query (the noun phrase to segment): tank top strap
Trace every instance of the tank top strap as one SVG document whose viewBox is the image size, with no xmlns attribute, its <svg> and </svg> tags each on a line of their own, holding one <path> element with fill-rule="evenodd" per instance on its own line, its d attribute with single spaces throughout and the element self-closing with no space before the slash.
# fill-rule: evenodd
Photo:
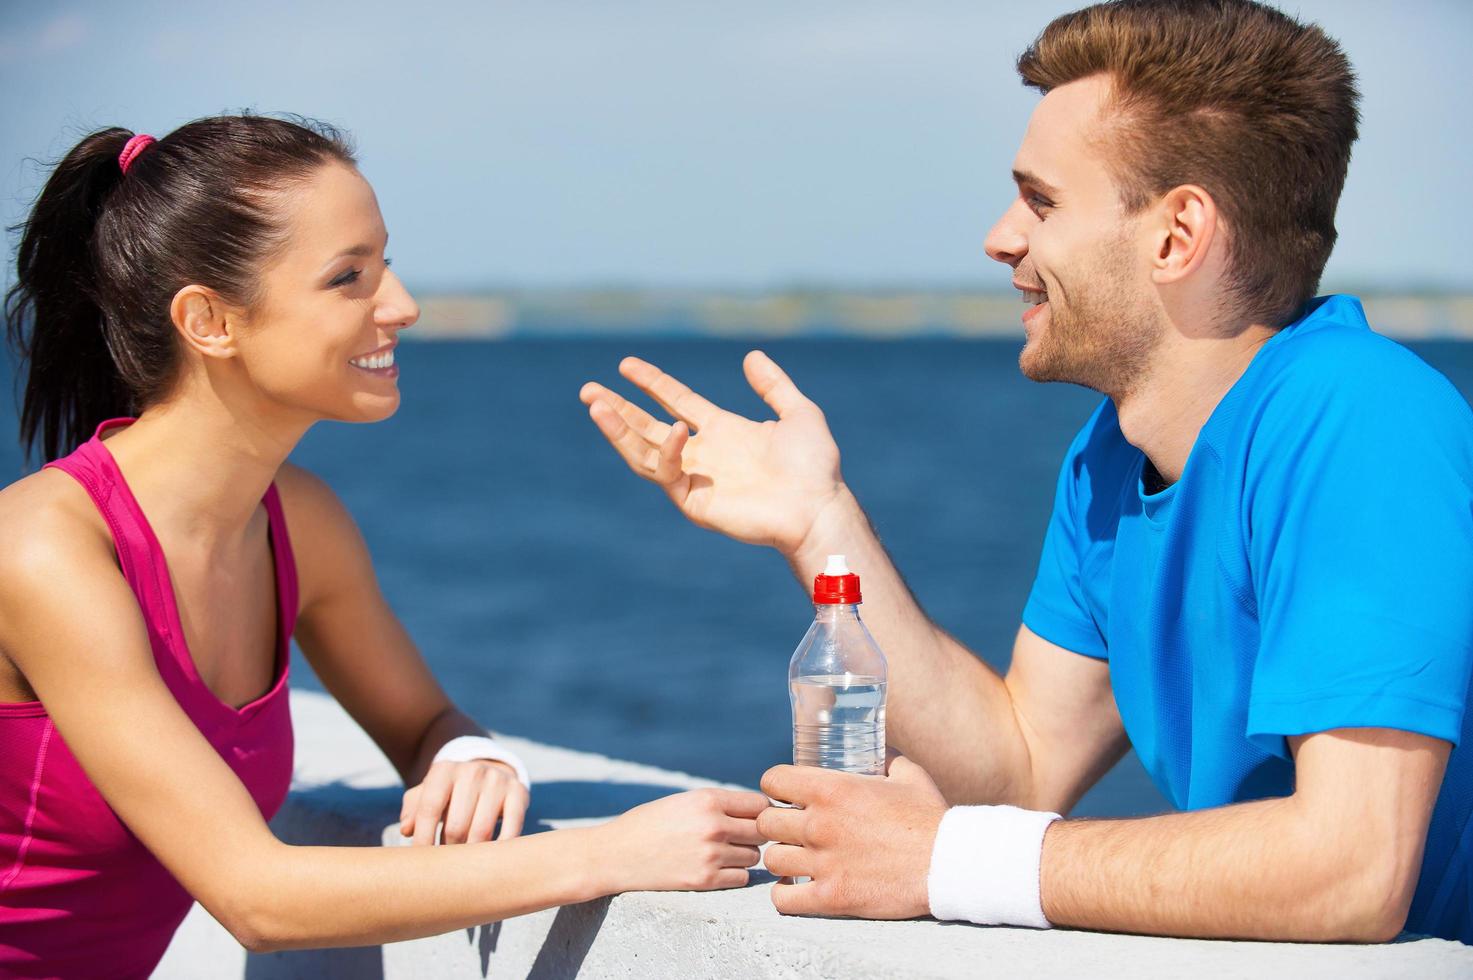
<svg viewBox="0 0 1473 980">
<path fill-rule="evenodd" d="M 92 438 L 66 457 L 47 463 L 44 468 L 55 468 L 72 476 L 86 491 L 109 528 L 123 575 L 138 600 L 148 626 L 171 641 L 167 599 L 172 597 L 172 587 L 154 535 L 110 453 L 103 446 L 101 436 L 107 429 L 130 423 L 133 419 L 121 418 L 103 421 Z"/>
<path fill-rule="evenodd" d="M 166 674 L 191 679 L 197 676 L 174 606 L 173 587 L 161 546 L 109 450 L 103 444 L 102 435 L 111 428 L 130 423 L 132 419 L 122 418 L 103 421 L 92 438 L 66 457 L 47 463 L 44 468 L 58 469 L 73 477 L 86 491 L 110 530 L 122 574 L 136 597 L 148 628 L 164 642 L 155 646 L 155 659 L 161 664 L 172 659 Z M 267 512 L 278 608 L 277 676 L 284 677 L 288 661 L 289 642 L 297 619 L 299 588 L 295 562 L 278 489 L 273 482 L 262 499 Z"/>
<path fill-rule="evenodd" d="M 294 631 L 299 601 L 299 588 L 295 560 L 277 486 L 273 482 L 268 488 L 262 502 L 267 510 L 273 555 L 275 564 L 281 639 L 284 650 Z"/>
</svg>

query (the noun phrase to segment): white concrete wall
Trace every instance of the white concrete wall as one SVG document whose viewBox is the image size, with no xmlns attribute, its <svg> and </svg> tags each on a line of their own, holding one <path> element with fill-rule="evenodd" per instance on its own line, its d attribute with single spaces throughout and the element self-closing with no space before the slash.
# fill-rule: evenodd
<svg viewBox="0 0 1473 980">
<path fill-rule="evenodd" d="M 675 977 L 876 978 L 971 977 L 1293 977 L 1297 979 L 1374 977 L 1473 977 L 1473 947 L 1427 938 L 1374 947 L 1186 941 L 1080 932 L 987 928 L 927 920 L 887 923 L 779 917 L 767 899 L 771 878 L 759 872 L 745 889 L 713 893 L 632 893 L 409 942 L 354 949 L 248 955 L 199 906 L 192 910 L 155 976 L 196 980 L 303 978 L 444 978 Z M 397 816 L 401 789 L 388 762 L 334 702 L 311 692 L 292 692 L 298 759 L 292 795 L 273 825 L 282 839 L 297 842 L 398 846 Z M 537 779 L 527 832 L 592 823 L 669 792 L 713 783 L 682 774 L 509 738 Z"/>
</svg>

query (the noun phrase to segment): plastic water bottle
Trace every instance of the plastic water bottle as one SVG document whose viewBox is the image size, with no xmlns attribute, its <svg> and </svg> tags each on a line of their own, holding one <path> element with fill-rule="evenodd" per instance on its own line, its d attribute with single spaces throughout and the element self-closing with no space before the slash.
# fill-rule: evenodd
<svg viewBox="0 0 1473 980">
<path fill-rule="evenodd" d="M 789 678 L 792 709 L 794 763 L 873 775 L 883 775 L 886 755 L 885 710 L 887 667 L 884 655 L 859 617 L 857 608 L 861 600 L 859 576 L 849 571 L 844 555 L 830 555 L 824 572 L 815 578 L 813 598 L 817 616 L 790 661 Z"/>
</svg>

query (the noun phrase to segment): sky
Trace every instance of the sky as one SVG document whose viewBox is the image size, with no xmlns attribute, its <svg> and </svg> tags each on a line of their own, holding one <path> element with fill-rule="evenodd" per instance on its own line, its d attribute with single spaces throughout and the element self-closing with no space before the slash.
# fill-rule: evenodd
<svg viewBox="0 0 1473 980">
<path fill-rule="evenodd" d="M 1008 287 L 1005 271 L 982 254 L 985 232 L 1013 195 L 1009 166 L 1037 95 L 1018 83 L 1013 60 L 1050 18 L 1079 4 L 969 0 L 744 0 L 740 4 L 523 0 L 195 3 L 131 0 L 127 4 L 0 1 L 0 217 L 8 226 L 23 218 L 45 175 L 39 162 L 60 157 L 89 129 L 113 125 L 160 135 L 191 118 L 244 108 L 305 114 L 346 127 L 358 143 L 362 170 L 375 187 L 392 237 L 389 252 L 410 287 L 429 290 L 554 286 L 781 288 L 795 285 Z M 1473 290 L 1473 201 L 1470 196 L 1473 5 L 1465 0 L 1306 0 L 1283 9 L 1320 24 L 1341 41 L 1361 77 L 1363 123 L 1338 217 L 1340 241 L 1326 274 L 1327 288 Z"/>
</svg>

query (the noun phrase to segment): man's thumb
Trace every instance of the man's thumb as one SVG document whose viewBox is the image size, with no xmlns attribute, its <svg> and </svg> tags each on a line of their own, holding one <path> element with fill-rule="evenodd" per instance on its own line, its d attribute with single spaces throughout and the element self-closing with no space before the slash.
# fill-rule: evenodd
<svg viewBox="0 0 1473 980">
<path fill-rule="evenodd" d="M 910 784 L 930 784 L 932 780 L 922 767 L 897 752 L 889 760 L 887 774 L 891 779 Z"/>
</svg>

